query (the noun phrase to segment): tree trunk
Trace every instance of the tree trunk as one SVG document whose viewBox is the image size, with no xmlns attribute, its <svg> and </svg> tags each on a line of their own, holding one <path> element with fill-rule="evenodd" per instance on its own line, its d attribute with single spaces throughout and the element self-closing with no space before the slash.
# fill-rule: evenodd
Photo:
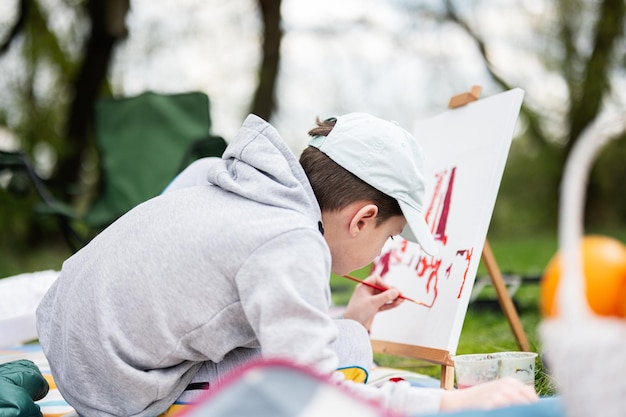
<svg viewBox="0 0 626 417">
<path fill-rule="evenodd" d="M 21 0 L 19 4 L 18 15 L 16 20 L 13 26 L 8 32 L 7 38 L 0 46 L 0 56 L 7 52 L 12 42 L 22 31 L 26 21 L 26 17 L 28 14 L 29 7 L 28 0 Z"/>
<path fill-rule="evenodd" d="M 609 73 L 612 67 L 612 60 L 622 58 L 616 52 L 614 46 L 624 34 L 624 25 L 626 6 L 623 0 L 603 0 L 599 6 L 598 15 L 594 31 L 594 40 L 592 53 L 585 63 L 585 71 L 578 90 L 580 92 L 578 97 L 571 97 L 571 102 L 569 116 L 569 132 L 566 145 L 566 152 L 568 156 L 572 148 L 584 130 L 593 122 L 600 112 L 603 99 L 610 90 L 609 79 Z"/>
<path fill-rule="evenodd" d="M 259 69 L 259 82 L 255 94 L 251 108 L 251 112 L 264 119 L 269 121 L 276 107 L 275 96 L 275 87 L 278 74 L 280 57 L 280 48 L 282 37 L 282 31 L 280 26 L 281 18 L 280 10 L 281 4 L 281 0 L 258 0 L 259 8 L 262 14 L 263 22 L 263 52 L 262 63 Z"/>
<path fill-rule="evenodd" d="M 83 154 L 88 145 L 88 141 L 93 120 L 94 105 L 105 83 L 110 62 L 115 43 L 127 36 L 127 30 L 125 22 L 127 13 L 130 7 L 129 0 L 89 0 L 88 9 L 92 27 L 90 36 L 87 42 L 85 56 L 74 83 L 74 96 L 70 106 L 69 116 L 66 127 L 67 143 L 66 151 L 61 157 L 51 182 L 63 185 L 60 189 L 65 193 L 65 200 L 70 199 L 67 184 L 75 184 L 79 181 L 81 162 Z"/>
</svg>

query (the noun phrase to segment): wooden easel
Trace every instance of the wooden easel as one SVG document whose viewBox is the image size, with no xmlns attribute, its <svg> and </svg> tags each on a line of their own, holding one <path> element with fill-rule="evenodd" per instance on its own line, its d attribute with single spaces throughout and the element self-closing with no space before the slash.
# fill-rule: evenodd
<svg viewBox="0 0 626 417">
<path fill-rule="evenodd" d="M 445 389 L 452 389 L 454 385 L 454 364 L 450 352 L 446 350 L 379 340 L 372 340 L 372 347 L 374 352 L 423 360 L 437 365 L 441 365 L 440 386 Z M 521 351 L 531 351 L 530 346 L 515 307 L 509 294 L 499 268 L 487 239 L 486 239 L 483 247 L 482 258 L 497 294 L 498 299 L 516 339 Z M 448 108 L 452 109 L 460 107 L 479 99 L 482 90 L 481 86 L 473 86 L 470 91 L 453 96 L 450 100 Z"/>
<path fill-rule="evenodd" d="M 433 363 L 437 365 L 441 365 L 440 382 L 441 388 L 450 389 L 454 388 L 454 364 L 452 360 L 452 356 L 449 351 L 440 349 L 392 342 L 388 341 L 371 340 L 373 352 L 379 353 L 418 359 Z"/>
</svg>

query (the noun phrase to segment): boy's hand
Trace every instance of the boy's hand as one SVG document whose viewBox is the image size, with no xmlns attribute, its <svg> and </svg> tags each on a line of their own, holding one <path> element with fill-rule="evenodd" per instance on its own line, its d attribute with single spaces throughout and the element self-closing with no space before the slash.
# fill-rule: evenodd
<svg viewBox="0 0 626 417">
<path fill-rule="evenodd" d="M 464 409 L 489 409 L 519 404 L 528 404 L 537 401 L 539 398 L 533 387 L 525 384 L 511 377 L 508 377 L 488 382 L 464 389 L 445 391 L 442 399 L 440 411 L 452 411 Z"/>
<path fill-rule="evenodd" d="M 349 302 L 344 313 L 344 318 L 359 321 L 369 332 L 373 319 L 377 312 L 395 308 L 404 301 L 398 297 L 400 293 L 396 288 L 388 287 L 383 279 L 376 275 L 372 275 L 363 281 L 390 289 L 383 292 L 361 284 L 357 285 Z"/>
</svg>

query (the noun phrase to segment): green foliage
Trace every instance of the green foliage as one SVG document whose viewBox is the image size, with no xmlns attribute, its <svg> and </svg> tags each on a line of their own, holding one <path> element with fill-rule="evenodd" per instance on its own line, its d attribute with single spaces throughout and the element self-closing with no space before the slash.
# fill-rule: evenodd
<svg viewBox="0 0 626 417">
<path fill-rule="evenodd" d="M 13 99 L 5 110 L 12 115 L 8 128 L 17 135 L 20 148 L 30 153 L 39 142 L 44 142 L 58 152 L 64 142 L 63 128 L 67 114 L 67 109 L 71 95 L 71 81 L 78 63 L 78 58 L 63 50 L 67 45 L 67 39 L 62 39 L 51 29 L 50 17 L 37 1 L 31 1 L 23 35 L 24 41 L 19 49 L 19 64 L 22 69 L 19 73 L 10 74 L 13 78 L 12 90 L 7 92 Z M 81 22 L 72 22 L 73 26 Z M 69 17 L 75 17 L 71 13 Z"/>
<path fill-rule="evenodd" d="M 0 257 L 0 279 L 6 277 L 28 272 L 32 272 L 46 270 L 50 269 L 55 270 L 60 270 L 63 261 L 71 255 L 67 245 L 63 240 L 48 240 L 44 242 L 35 242 L 31 243 L 27 246 L 17 245 L 11 242 L 0 242 L 0 253 L 2 253 L 2 257 Z"/>
<path fill-rule="evenodd" d="M 489 233 L 490 237 L 513 237 L 517 239 L 535 236 L 556 235 L 559 202 L 558 193 L 562 173 L 560 169 L 564 149 L 556 144 L 548 144 L 542 147 L 529 143 L 529 139 L 521 137 L 513 141 L 491 222 Z M 592 230 L 608 230 L 622 228 L 626 222 L 626 200 L 620 197 L 626 194 L 626 182 L 620 179 L 626 177 L 626 136 L 622 135 L 603 149 L 594 164 L 588 183 L 586 210 L 586 228 Z"/>
<path fill-rule="evenodd" d="M 29 155 L 41 175 L 46 178 L 54 167 L 59 155 L 63 154 L 66 144 L 64 130 L 70 100 L 73 94 L 72 80 L 80 58 L 79 50 L 85 37 L 80 28 L 86 24 L 80 1 L 69 4 L 57 4 L 53 7 L 43 1 L 29 1 L 22 29 L 10 45 L 11 49 L 3 57 L 3 92 L 4 100 L 0 100 L 0 124 L 11 132 L 16 142 L 15 146 Z M 19 187 L 6 187 L 0 182 L 0 241 L 9 241 L 17 245 L 29 244 L 40 239 L 56 238 L 60 233 L 52 218 L 39 216 L 37 212 L 40 201 L 32 191 L 32 185 L 18 177 Z M 55 24 L 61 14 L 67 24 L 61 25 Z"/>
<path fill-rule="evenodd" d="M 26 251 L 28 246 L 50 238 L 55 239 L 60 235 L 60 230 L 55 218 L 49 215 L 42 215 L 38 213 L 41 202 L 30 181 L 23 173 L 18 173 L 11 178 L 6 187 L 0 185 L 0 245 L 5 245 Z"/>
<path fill-rule="evenodd" d="M 490 236 L 527 236 L 556 230 L 556 222 L 558 205 L 557 190 L 560 177 L 560 156 L 557 148 L 551 150 L 548 145 L 541 147 L 529 145 L 527 138 L 522 137 L 514 140 L 503 176 L 490 227 Z"/>
<path fill-rule="evenodd" d="M 557 250 L 557 237 L 556 232 L 552 233 L 539 233 L 529 236 L 517 237 L 514 235 L 492 238 L 490 234 L 488 238 L 499 267 L 502 272 L 506 274 L 515 274 L 528 277 L 535 277 L 540 276 L 551 258 Z M 480 263 L 478 271 L 478 276 L 483 276 L 487 274 L 483 263 Z"/>
<path fill-rule="evenodd" d="M 542 230 L 555 228 L 561 172 L 568 154 L 587 128 L 606 112 L 620 111 L 621 92 L 618 87 L 623 79 L 623 57 L 626 11 L 626 4 L 621 0 L 588 1 L 584 0 L 560 0 L 546 5 L 543 22 L 528 32 L 536 41 L 535 57 L 544 64 L 545 84 L 553 84 L 546 88 L 546 96 L 556 84 L 564 100 L 552 100 L 545 108 L 533 97 L 528 96 L 521 110 L 520 125 L 525 131 L 513 144 L 492 224 L 492 232 L 497 235 L 535 233 Z M 488 70 L 495 83 L 505 90 L 515 87 L 527 88 L 513 73 L 500 72 L 499 65 L 491 60 L 491 47 L 499 42 L 494 38 L 483 38 L 481 31 L 474 31 L 471 19 L 463 20 L 451 1 L 446 3 L 446 18 L 459 25 L 476 43 Z M 598 211 L 590 216 L 588 227 L 607 221 L 617 225 L 623 224 L 624 219 L 619 210 L 610 210 L 606 203 L 607 191 L 597 183 L 594 176 L 590 180 L 591 195 Z M 527 79 L 530 92 L 534 83 Z M 611 172 L 613 179 L 620 178 Z"/>
<path fill-rule="evenodd" d="M 12 242 L 18 242 L 26 240 L 28 234 L 31 218 L 30 211 L 33 204 L 32 198 L 25 197 L 23 198 L 17 198 L 8 192 L 0 190 L 0 207 L 3 207 L 0 216 L 0 230 L 2 230 L 0 237 L 1 242 L 7 245 Z"/>
<path fill-rule="evenodd" d="M 342 306 L 347 304 L 354 288 L 357 284 L 356 282 L 352 281 L 334 274 L 332 274 L 330 279 L 334 305 Z M 361 279 L 365 278 L 369 275 L 371 268 L 371 264 L 365 267 L 351 273 L 350 275 Z"/>
<path fill-rule="evenodd" d="M 608 229 L 614 229 L 626 223 L 626 200 L 622 197 L 626 195 L 626 163 L 626 133 L 619 138 L 605 147 L 595 162 L 591 175 L 590 187 L 588 191 L 586 220 L 588 227 Z"/>
</svg>

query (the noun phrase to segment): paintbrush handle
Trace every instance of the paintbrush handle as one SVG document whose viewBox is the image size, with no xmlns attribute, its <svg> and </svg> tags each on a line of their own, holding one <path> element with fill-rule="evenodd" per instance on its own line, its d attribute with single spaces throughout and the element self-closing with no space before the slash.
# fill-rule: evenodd
<svg viewBox="0 0 626 417">
<path fill-rule="evenodd" d="M 362 284 L 371 288 L 376 289 L 382 292 L 386 291 L 388 289 L 378 285 L 366 282 L 365 281 L 355 277 L 348 275 L 344 275 L 343 277 L 351 280 L 358 283 Z"/>
<path fill-rule="evenodd" d="M 374 289 L 376 289 L 382 292 L 383 292 L 389 289 L 378 285 L 366 282 L 358 278 L 348 275 L 343 275 L 343 277 L 364 285 Z M 423 305 L 423 303 L 418 302 L 401 294 L 397 297 L 420 305 Z"/>
</svg>

